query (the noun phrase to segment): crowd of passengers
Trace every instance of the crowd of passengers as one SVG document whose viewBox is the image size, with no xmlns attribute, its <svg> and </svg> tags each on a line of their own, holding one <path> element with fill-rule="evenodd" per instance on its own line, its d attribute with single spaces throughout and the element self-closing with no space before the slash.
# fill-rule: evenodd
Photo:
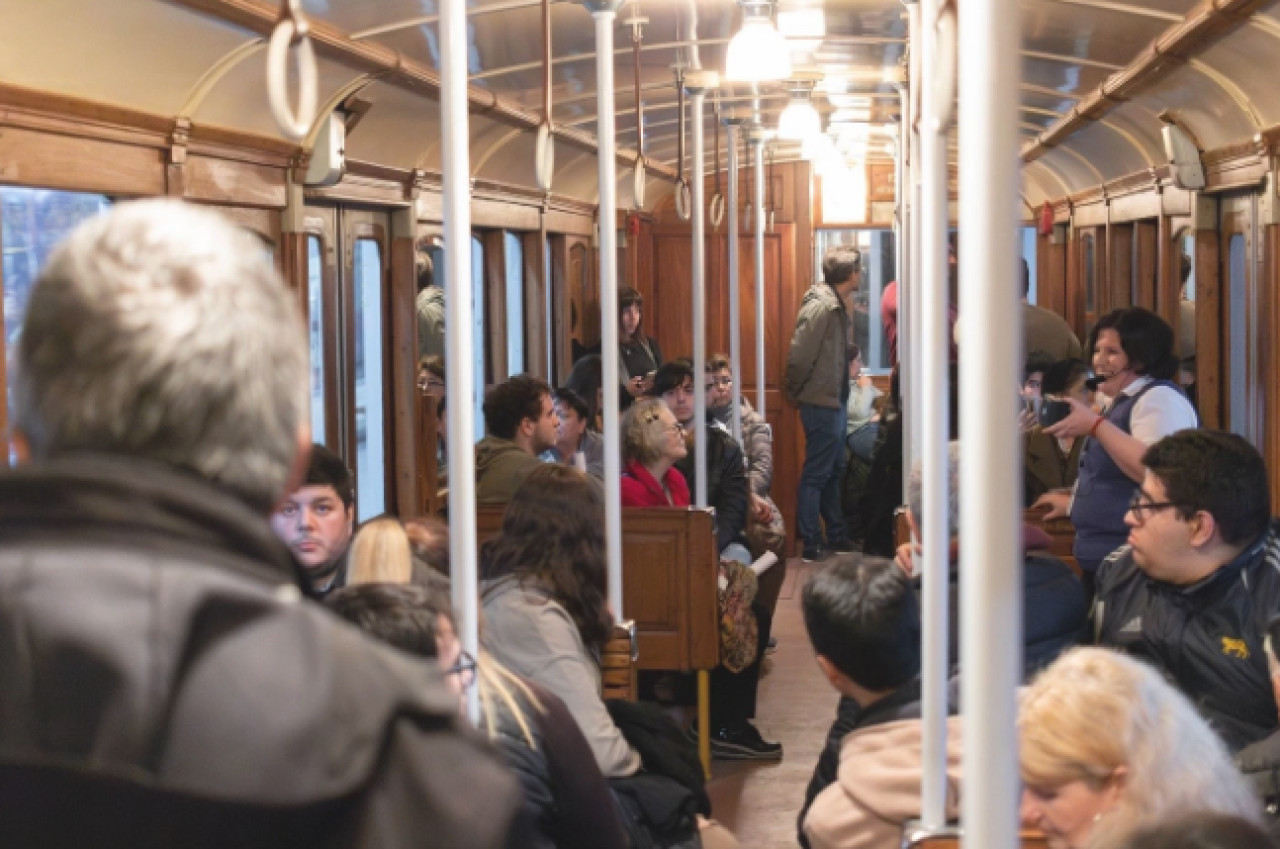
<svg viewBox="0 0 1280 849">
<path fill-rule="evenodd" d="M 521 375 L 493 388 L 484 401 L 486 436 L 475 447 L 478 497 L 505 505 L 500 532 L 480 548 L 481 651 L 463 652 L 450 605 L 449 527 L 437 518 L 378 517 L 357 527 L 354 478 L 340 457 L 309 439 L 307 348 L 295 301 L 252 239 L 214 214 L 172 201 L 125 203 L 80 227 L 52 256 L 30 296 L 12 372 L 14 468 L 0 474 L 0 826 L 6 845 L 142 847 L 727 847 L 754 843 L 715 822 L 689 728 L 650 703 L 603 700 L 600 660 L 616 619 L 605 598 L 600 354 L 583 357 L 563 390 Z M 1027 365 L 1063 417 L 1026 422 L 1027 450 L 1054 452 L 1048 472 L 1028 466 L 1028 496 L 1073 519 L 1081 576 L 1047 552 L 1043 533 L 1024 527 L 1024 674 L 1018 723 L 1023 819 L 1057 847 L 1263 847 L 1280 786 L 1280 670 L 1268 634 L 1280 639 L 1280 548 L 1262 456 L 1243 438 L 1200 429 L 1170 370 L 1172 332 L 1154 314 L 1132 308 L 1103 317 L 1089 340 L 1097 386 L 1086 390 L 1078 348 Z M 920 613 L 913 560 L 921 526 L 921 469 L 912 469 L 906 493 L 914 542 L 876 555 L 871 525 L 846 500 L 850 465 L 861 461 L 873 483 L 901 438 L 901 401 L 877 396 L 848 337 L 847 297 L 860 279 L 857 251 L 833 251 L 802 305 L 787 367 L 787 395 L 799 405 L 808 443 L 796 517 L 805 559 L 815 564 L 801 594 L 802 613 L 818 666 L 840 700 L 799 814 L 804 847 L 898 847 L 905 823 L 921 814 Z M 782 568 L 767 568 L 787 538 L 772 493 L 771 431 L 743 398 L 740 445 L 732 435 L 733 374 L 722 356 L 708 361 L 707 489 L 726 586 L 748 585 L 750 638 L 728 645 L 712 677 L 711 742 L 716 757 L 779 760 L 783 752 L 751 724 Z M 667 361 L 640 328 L 640 296 L 622 296 L 623 504 L 636 507 L 688 506 L 695 490 L 693 369 L 686 360 Z M 959 816 L 963 715 L 953 697 L 948 728 L 947 816 Z M 949 544 L 957 552 L 959 441 L 948 454 Z M 956 557 L 951 558 L 951 690 L 960 679 Z M 424 364 L 421 386 L 445 390 L 437 353 Z M 424 288 L 419 319 L 426 328 L 443 299 Z M 473 725 L 464 706 L 473 690 L 480 709 Z"/>
</svg>

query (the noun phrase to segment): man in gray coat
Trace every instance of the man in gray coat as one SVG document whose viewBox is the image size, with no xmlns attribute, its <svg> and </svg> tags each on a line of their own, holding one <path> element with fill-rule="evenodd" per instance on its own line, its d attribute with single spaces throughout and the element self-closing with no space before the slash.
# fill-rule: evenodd
<svg viewBox="0 0 1280 849">
<path fill-rule="evenodd" d="M 299 486 L 308 454 L 307 346 L 292 295 L 252 238 L 211 212 L 171 200 L 125 204 L 83 225 L 55 252 L 33 288 L 16 353 L 13 435 L 19 466 L 0 473 L 0 832 L 7 847 L 243 848 L 507 847 L 519 790 L 492 753 L 461 728 L 457 698 L 449 693 L 438 670 L 375 644 L 302 595 L 301 575 L 266 521 L 274 506 Z"/>
<path fill-rule="evenodd" d="M 840 501 L 840 483 L 844 457 L 845 406 L 848 398 L 849 320 L 845 300 L 860 284 L 860 252 L 849 246 L 838 246 L 828 251 L 823 261 L 823 282 L 815 283 L 804 296 L 790 345 L 785 381 L 786 397 L 798 404 L 806 441 L 806 453 L 798 488 L 796 528 L 803 541 L 803 557 L 806 561 L 821 560 L 829 550 L 851 550 Z"/>
</svg>

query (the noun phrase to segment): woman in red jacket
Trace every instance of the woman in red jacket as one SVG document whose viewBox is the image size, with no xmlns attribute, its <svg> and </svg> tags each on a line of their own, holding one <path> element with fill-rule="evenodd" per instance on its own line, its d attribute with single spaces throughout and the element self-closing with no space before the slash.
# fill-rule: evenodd
<svg viewBox="0 0 1280 849">
<path fill-rule="evenodd" d="M 630 407 L 621 420 L 623 468 L 621 479 L 621 496 L 623 506 L 641 507 L 670 506 L 684 507 L 690 504 L 689 490 L 684 477 L 672 464 L 686 456 L 685 431 L 665 404 L 659 399 L 645 399 Z"/>
</svg>

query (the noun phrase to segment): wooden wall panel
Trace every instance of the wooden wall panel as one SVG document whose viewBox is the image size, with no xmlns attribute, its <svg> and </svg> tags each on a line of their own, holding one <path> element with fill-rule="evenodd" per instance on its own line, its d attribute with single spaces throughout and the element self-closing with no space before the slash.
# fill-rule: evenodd
<svg viewBox="0 0 1280 849">
<path fill-rule="evenodd" d="M 507 360 L 506 269 L 504 232 L 499 230 L 485 232 L 481 237 L 484 255 L 484 324 L 486 339 L 486 367 L 485 384 L 496 385 L 505 381 L 509 376 L 507 372 Z"/>
<path fill-rule="evenodd" d="M 418 453 L 426 443 L 420 442 L 417 425 L 418 391 L 416 385 L 417 346 L 415 242 L 413 236 L 397 236 L 390 241 L 390 283 L 386 319 L 391 339 L 391 366 L 389 372 L 391 388 L 390 409 L 394 471 L 392 483 L 394 503 L 400 517 L 409 518 L 419 514 L 424 496 L 418 476 Z"/>
<path fill-rule="evenodd" d="M 1179 314 L 1181 281 L 1181 247 L 1174 232 L 1172 219 L 1168 216 L 1161 216 L 1157 221 L 1157 236 L 1158 260 L 1157 285 L 1154 310 L 1174 329 L 1175 350 L 1180 350 Z"/>
<path fill-rule="evenodd" d="M 189 199 L 246 206 L 282 208 L 287 204 L 285 172 L 280 168 L 202 156 L 192 154 L 188 157 L 183 176 L 185 197 Z"/>
<path fill-rule="evenodd" d="M 1154 311 L 1157 305 L 1157 273 L 1159 264 L 1158 231 L 1156 219 L 1137 221 L 1133 226 L 1134 249 L 1133 258 L 1133 289 L 1135 297 L 1135 305 Z"/>
<path fill-rule="evenodd" d="M 1097 306 L 1098 314 L 1102 315 L 1114 309 L 1133 306 L 1133 225 L 1113 223 L 1105 228 L 1106 241 L 1105 245 L 1106 265 L 1105 285 L 1099 286 L 1098 292 L 1102 297 L 1102 302 Z"/>
<path fill-rule="evenodd" d="M 7 126 L 0 134 L 0 182 L 18 185 L 131 196 L 159 196 L 165 194 L 165 166 L 162 152 L 156 149 L 101 140 L 45 133 Z"/>
<path fill-rule="evenodd" d="M 551 377 L 547 372 L 547 346 L 549 342 L 547 323 L 545 319 L 548 306 L 549 282 L 546 278 L 547 241 L 540 232 L 521 233 L 523 265 L 525 319 L 524 333 L 526 342 L 526 373 L 551 381 Z"/>
<path fill-rule="evenodd" d="M 656 270 L 652 299 L 646 299 L 645 327 L 648 333 L 656 338 L 666 360 L 688 354 L 692 349 L 692 334 L 690 282 L 692 278 L 692 245 L 688 234 L 659 234 L 655 235 Z"/>
</svg>

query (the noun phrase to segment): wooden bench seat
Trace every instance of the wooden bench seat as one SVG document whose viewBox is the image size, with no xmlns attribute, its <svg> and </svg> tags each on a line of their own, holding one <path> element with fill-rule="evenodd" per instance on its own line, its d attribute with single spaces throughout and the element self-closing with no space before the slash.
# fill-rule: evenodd
<svg viewBox="0 0 1280 849">
<path fill-rule="evenodd" d="M 916 824 L 910 824 L 904 830 L 903 849 L 961 849 L 962 828 L 957 825 L 949 825 L 940 830 L 931 832 L 925 830 Z M 1038 830 L 1023 829 L 1020 833 L 1020 846 L 1024 849 L 1047 849 L 1048 845 L 1046 836 Z"/>
</svg>

